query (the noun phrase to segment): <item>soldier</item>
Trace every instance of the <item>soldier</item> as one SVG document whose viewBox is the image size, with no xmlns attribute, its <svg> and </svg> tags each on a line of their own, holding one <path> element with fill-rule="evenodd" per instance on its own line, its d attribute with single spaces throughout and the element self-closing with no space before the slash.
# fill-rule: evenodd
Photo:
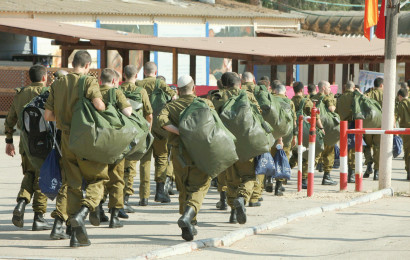
<svg viewBox="0 0 410 260">
<path fill-rule="evenodd" d="M 307 87 L 308 94 L 308 98 L 310 99 L 317 94 L 317 89 L 315 84 L 309 84 Z"/>
<path fill-rule="evenodd" d="M 179 193 L 179 211 L 182 215 L 177 222 L 182 231 L 182 238 L 187 241 L 192 241 L 197 232 L 194 226 L 196 224 L 196 217 L 199 211 L 205 196 L 210 186 L 211 178 L 193 165 L 191 158 L 185 149 L 181 149 L 185 160 L 191 166 L 184 168 L 178 158 L 180 153 L 179 148 L 179 129 L 178 131 L 180 113 L 193 102 L 196 97 L 194 93 L 194 82 L 191 76 L 185 75 L 178 78 L 178 87 L 179 99 L 167 104 L 161 111 L 158 117 L 160 127 L 171 133 L 170 134 L 169 141 L 172 146 L 172 158 L 177 186 Z M 204 100 L 211 108 L 214 108 L 212 102 Z"/>
<path fill-rule="evenodd" d="M 33 198 L 34 221 L 32 227 L 32 231 L 49 230 L 52 228 L 45 219 L 43 215 L 46 211 L 47 207 L 47 198 L 41 191 L 39 185 L 39 179 L 40 169 L 35 168 L 31 163 L 23 146 L 22 140 L 20 138 L 19 150 L 22 160 L 22 168 L 24 176 L 21 185 L 20 190 L 17 196 L 17 206 L 14 208 L 12 221 L 15 226 L 22 228 L 24 225 L 24 219 L 25 207 L 31 200 Z M 33 65 L 29 71 L 29 76 L 32 83 L 28 86 L 21 88 L 17 88 L 15 97 L 5 120 L 6 148 L 6 154 L 10 156 L 14 157 L 15 153 L 15 148 L 13 144 L 13 134 L 15 131 L 14 127 L 17 123 L 17 128 L 21 130 L 22 126 L 20 125 L 22 112 L 26 104 L 41 93 L 47 81 L 47 69 L 41 65 Z"/>
<path fill-rule="evenodd" d="M 373 180 L 378 180 L 380 152 L 380 135 L 374 135 L 364 134 L 364 140 L 367 146 L 372 147 L 373 149 L 374 172 Z M 367 96 L 377 101 L 382 107 L 383 93 L 383 78 L 378 77 L 374 81 L 374 88 L 369 91 L 366 95 Z M 372 163 L 371 158 L 368 153 L 365 162 L 368 168 L 370 163 L 370 168 Z M 365 172 L 362 178 L 369 178 L 371 172 L 370 169 Z M 370 154 L 370 149 L 369 152 Z"/>
<path fill-rule="evenodd" d="M 153 130 L 154 140 L 152 147 L 140 161 L 140 174 L 145 177 L 141 178 L 140 197 L 140 201 L 143 205 L 147 203 L 147 200 L 150 194 L 150 185 L 149 180 L 151 164 L 151 157 L 153 153 L 155 161 L 155 177 L 156 187 L 155 202 L 170 203 L 169 193 L 165 191 L 166 171 L 167 173 L 168 161 L 167 138 L 159 135 Z M 138 87 L 143 87 L 147 92 L 150 99 L 153 92 L 156 86 L 156 79 L 157 67 L 155 63 L 151 62 L 147 62 L 144 66 L 144 72 L 145 78 L 138 82 Z M 176 99 L 176 94 L 164 81 L 160 81 L 160 88 L 173 99 Z M 154 114 L 159 112 L 161 108 L 152 107 Z"/>
<path fill-rule="evenodd" d="M 142 111 L 143 115 L 150 125 L 152 126 L 152 109 L 147 92 L 144 88 L 138 87 L 135 83 L 137 77 L 138 71 L 135 65 L 128 65 L 124 67 L 124 81 L 120 88 L 123 92 L 128 91 L 142 94 L 141 95 L 142 103 Z M 137 161 L 133 161 L 125 160 L 124 173 L 124 179 L 125 183 L 124 192 L 124 213 L 121 209 L 120 213 L 120 217 L 127 218 L 129 217 L 125 213 L 134 213 L 135 211 L 128 203 L 130 196 L 134 194 L 133 185 L 136 174 L 136 165 Z M 142 206 L 148 206 L 149 189 L 150 175 L 140 170 L 140 181 L 139 194 L 140 198 L 139 205 Z M 148 184 L 148 192 L 146 192 L 146 187 Z"/>
<path fill-rule="evenodd" d="M 410 99 L 408 98 L 409 94 L 407 88 L 403 88 L 398 91 L 398 97 L 400 101 L 396 109 L 396 117 L 398 120 L 400 129 L 401 128 L 410 128 Z M 407 180 L 410 180 L 410 135 L 402 135 L 404 152 L 405 167 L 407 174 Z"/>
<path fill-rule="evenodd" d="M 254 76 L 251 72 L 244 72 L 242 76 L 242 84 L 241 88 L 248 91 L 249 92 L 253 94 L 254 94 L 255 87 L 255 83 Z"/>
<path fill-rule="evenodd" d="M 334 161 L 334 145 L 330 146 L 326 144 L 323 151 L 321 154 L 323 165 L 324 173 L 322 181 L 322 185 L 337 185 L 337 182 L 332 179 L 330 175 L 330 172 L 333 167 Z M 336 108 L 336 101 L 331 93 L 330 87 L 330 83 L 323 80 L 318 83 L 319 92 L 311 98 L 314 100 L 324 102 L 325 106 L 330 112 L 334 112 Z"/>
<path fill-rule="evenodd" d="M 70 217 L 71 231 L 70 247 L 89 246 L 91 243 L 88 238 L 85 226 L 85 219 L 88 213 L 95 210 L 98 206 L 103 196 L 104 190 L 104 182 L 108 181 L 108 169 L 107 164 L 99 163 L 78 158 L 68 147 L 71 123 L 74 107 L 79 100 L 78 96 L 79 88 L 78 82 L 81 76 L 89 72 L 91 63 L 91 55 L 86 51 L 78 51 L 74 56 L 72 64 L 74 68 L 74 72 L 67 75 L 66 77 L 58 79 L 51 87 L 50 92 L 45 108 L 45 119 L 49 121 L 57 121 L 57 126 L 62 132 L 61 142 L 62 154 L 62 162 L 66 173 L 68 189 L 67 192 L 67 212 Z M 102 97 L 97 79 L 91 76 L 86 76 L 84 87 L 85 97 L 90 100 L 94 106 L 99 111 L 105 111 L 105 106 Z M 85 195 L 83 198 L 82 184 L 83 178 L 87 183 L 85 190 Z"/>
<path fill-rule="evenodd" d="M 348 121 L 349 128 L 354 128 L 354 122 L 353 118 L 352 109 L 351 109 L 354 98 L 355 85 L 353 81 L 348 81 L 346 85 L 344 93 L 337 99 L 336 109 L 335 111 L 340 117 L 340 121 Z M 348 152 L 348 183 L 355 183 L 355 173 L 354 175 L 355 167 L 355 150 L 351 148 Z"/>
</svg>

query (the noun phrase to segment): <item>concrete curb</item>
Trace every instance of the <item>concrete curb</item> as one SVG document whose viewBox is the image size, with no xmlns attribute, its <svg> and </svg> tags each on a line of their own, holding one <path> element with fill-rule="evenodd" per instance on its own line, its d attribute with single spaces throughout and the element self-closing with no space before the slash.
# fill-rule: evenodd
<svg viewBox="0 0 410 260">
<path fill-rule="evenodd" d="M 392 188 L 388 188 L 371 193 L 354 199 L 348 202 L 337 203 L 309 209 L 276 219 L 270 222 L 261 224 L 253 227 L 250 227 L 234 231 L 227 234 L 220 238 L 212 238 L 183 243 L 162 249 L 152 251 L 130 259 L 158 259 L 192 252 L 199 249 L 209 247 L 220 247 L 224 246 L 227 247 L 240 240 L 246 237 L 266 232 L 285 225 L 295 220 L 302 218 L 321 214 L 326 212 L 344 209 L 353 206 L 377 200 L 385 196 L 394 196 L 394 191 Z"/>
</svg>

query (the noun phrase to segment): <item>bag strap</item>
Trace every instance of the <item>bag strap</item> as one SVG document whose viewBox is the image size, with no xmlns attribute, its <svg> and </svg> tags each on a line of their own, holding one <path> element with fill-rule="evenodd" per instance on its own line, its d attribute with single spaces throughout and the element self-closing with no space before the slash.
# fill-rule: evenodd
<svg viewBox="0 0 410 260">
<path fill-rule="evenodd" d="M 156 79 L 155 85 L 155 89 L 159 89 L 160 85 L 160 81 L 162 81 L 160 79 Z"/>
<path fill-rule="evenodd" d="M 116 98 L 116 88 L 112 87 L 114 88 L 109 89 L 108 94 L 109 92 L 109 103 L 114 104 L 116 104 L 117 99 Z"/>
<path fill-rule="evenodd" d="M 81 99 L 85 97 L 84 94 L 85 90 L 84 89 L 85 85 L 85 81 L 86 77 L 85 75 L 81 75 L 79 80 L 78 83 L 79 99 Z"/>
</svg>

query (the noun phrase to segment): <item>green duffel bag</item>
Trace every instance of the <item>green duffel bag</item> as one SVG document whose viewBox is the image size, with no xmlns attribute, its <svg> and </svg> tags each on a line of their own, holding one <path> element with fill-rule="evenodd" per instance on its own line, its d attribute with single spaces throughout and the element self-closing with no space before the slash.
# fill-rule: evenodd
<svg viewBox="0 0 410 260">
<path fill-rule="evenodd" d="M 133 91 L 124 91 L 120 85 L 119 89 L 122 90 L 122 91 L 127 99 L 127 100 L 131 105 L 134 111 L 136 111 L 141 114 L 143 114 L 143 109 L 142 111 L 143 106 L 141 90 L 144 88 L 142 87 L 138 87 Z"/>
<path fill-rule="evenodd" d="M 138 133 L 128 147 L 124 152 L 125 159 L 132 161 L 137 161 L 141 159 L 148 151 L 152 145 L 154 138 L 150 131 L 149 127 L 149 123 L 143 117 L 140 113 L 133 112 L 133 113 L 129 118 L 134 125 L 137 130 L 138 128 Z"/>
<path fill-rule="evenodd" d="M 323 127 L 325 131 L 324 140 L 324 144 L 330 146 L 334 145 L 339 141 L 340 137 L 340 117 L 337 113 L 329 111 L 323 101 L 324 95 L 319 101 L 318 99 L 317 107 L 319 108 L 320 112 L 320 117 Z"/>
<path fill-rule="evenodd" d="M 75 106 L 71 123 L 69 142 L 69 149 L 78 157 L 93 161 L 109 164 L 113 163 L 124 157 L 124 153 L 139 131 L 130 120 L 113 106 L 114 98 L 110 93 L 110 102 L 107 105 L 105 111 L 97 111 L 89 99 L 85 98 L 84 93 L 84 88 L 85 76 L 82 76 L 79 81 L 79 100 Z M 112 94 L 116 91 L 111 91 Z"/>
<path fill-rule="evenodd" d="M 319 155 L 324 149 L 324 135 L 322 131 L 320 131 L 316 126 L 316 134 L 315 153 L 315 157 Z M 310 123 L 303 121 L 303 141 L 302 143 L 304 147 L 309 148 L 309 141 Z M 301 102 L 299 110 L 296 113 L 298 119 L 300 115 L 305 115 L 303 111 L 306 100 L 304 97 Z M 307 160 L 308 160 L 308 153 L 307 151 L 303 153 L 303 158 Z"/>
<path fill-rule="evenodd" d="M 222 107 L 220 115 L 221 120 L 227 128 L 237 139 L 236 146 L 236 151 L 240 161 L 246 161 L 257 156 L 270 151 L 270 149 L 274 143 L 274 138 L 272 134 L 272 127 L 263 118 L 259 112 L 256 105 L 250 103 L 249 99 L 245 90 L 241 90 L 239 94 L 228 99 Z"/>
<path fill-rule="evenodd" d="M 157 79 L 155 85 L 155 87 L 150 97 L 150 101 L 153 111 L 152 132 L 156 138 L 161 139 L 163 139 L 168 137 L 168 132 L 159 126 L 158 117 L 159 114 L 163 108 L 166 104 L 172 101 L 172 97 L 171 97 L 160 88 L 161 79 Z"/>
<path fill-rule="evenodd" d="M 257 100 L 262 111 L 262 115 L 264 119 L 271 125 L 273 129 L 272 133 L 275 139 L 277 139 L 288 135 L 292 133 L 294 124 L 292 116 L 292 111 L 291 104 L 284 99 L 280 97 L 270 94 L 264 85 L 260 86 L 255 86 L 255 96 Z"/>
<path fill-rule="evenodd" d="M 184 110 L 180 113 L 180 121 L 179 126 L 180 138 L 184 147 L 197 168 L 213 178 L 234 164 L 238 159 L 236 152 L 235 144 L 236 138 L 223 124 L 216 111 L 212 109 L 200 98 L 195 98 L 193 102 Z"/>
<path fill-rule="evenodd" d="M 377 101 L 362 94 L 356 90 L 354 93 L 354 98 L 352 106 L 353 119 L 363 119 L 363 128 L 381 128 L 382 113 L 382 109 L 380 105 Z"/>
</svg>

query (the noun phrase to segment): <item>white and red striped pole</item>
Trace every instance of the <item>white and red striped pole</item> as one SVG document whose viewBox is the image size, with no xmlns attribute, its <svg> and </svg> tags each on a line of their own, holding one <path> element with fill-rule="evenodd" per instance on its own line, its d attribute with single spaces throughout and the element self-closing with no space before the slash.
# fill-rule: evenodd
<svg viewBox="0 0 410 260">
<path fill-rule="evenodd" d="M 347 182 L 348 168 L 348 151 L 347 136 L 348 122 L 346 121 L 341 121 L 340 124 L 340 191 L 345 191 L 347 190 L 347 186 L 348 180 Z"/>
<path fill-rule="evenodd" d="M 316 132 L 316 114 L 319 114 L 319 111 L 314 104 L 312 109 L 311 110 L 310 128 L 309 135 L 309 142 L 308 163 L 308 179 L 307 196 L 310 197 L 313 195 L 314 187 L 314 182 L 315 160 L 315 154 Z"/>
<path fill-rule="evenodd" d="M 363 165 L 363 135 L 361 134 L 355 134 L 355 191 L 357 192 L 361 192 L 362 190 L 362 185 Z M 362 130 L 363 126 L 363 122 L 361 119 L 357 119 L 356 121 L 355 119 L 355 129 L 358 130 Z"/>
<path fill-rule="evenodd" d="M 303 154 L 304 150 L 303 143 L 303 115 L 300 115 L 298 120 L 298 172 L 297 189 L 299 193 L 302 189 L 302 172 Z"/>
</svg>

